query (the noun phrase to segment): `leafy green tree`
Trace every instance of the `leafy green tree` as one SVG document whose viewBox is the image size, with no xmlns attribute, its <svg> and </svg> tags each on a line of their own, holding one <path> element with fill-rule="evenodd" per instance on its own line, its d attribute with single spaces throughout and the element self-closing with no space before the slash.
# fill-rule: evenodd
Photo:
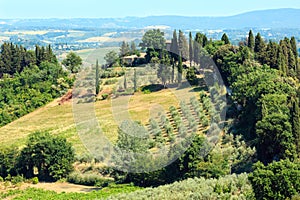
<svg viewBox="0 0 300 200">
<path fill-rule="evenodd" d="M 58 180 L 67 176 L 73 169 L 72 165 L 74 161 L 75 156 L 74 151 L 71 144 L 67 142 L 65 138 L 57 137 L 53 136 L 46 132 L 37 132 L 30 135 L 25 148 L 21 152 L 19 160 L 19 166 L 21 174 L 27 175 L 26 178 L 33 178 L 34 173 L 34 169 L 37 168 L 39 180 Z"/>
<path fill-rule="evenodd" d="M 233 97 L 241 106 L 242 110 L 238 129 L 240 129 L 247 140 L 253 140 L 257 137 L 255 131 L 255 125 L 259 119 L 261 121 L 261 113 L 259 109 L 261 106 L 261 102 L 260 100 L 263 95 L 270 94 L 280 94 L 291 95 L 295 92 L 293 87 L 286 82 L 278 76 L 278 71 L 274 69 L 271 69 L 267 66 L 262 66 L 258 65 L 258 66 L 247 68 L 242 70 L 243 73 L 239 73 L 236 78 L 236 79 L 232 84 L 233 93 Z M 255 85 L 252 84 L 255 83 Z"/>
<path fill-rule="evenodd" d="M 142 39 L 142 41 L 139 46 L 144 50 L 148 48 L 156 50 L 164 50 L 166 46 L 166 41 L 164 37 L 164 33 L 158 29 L 152 29 L 154 30 L 150 30 L 145 33 Z"/>
<path fill-rule="evenodd" d="M 226 83 L 228 83 L 237 78 L 235 77 L 230 77 L 233 76 L 233 69 L 234 69 L 238 68 L 238 64 L 242 64 L 240 60 L 241 59 L 241 55 L 237 53 L 238 50 L 234 47 L 230 45 L 223 45 L 214 53 L 213 58 L 222 76 Z"/>
<path fill-rule="evenodd" d="M 117 53 L 115 51 L 111 51 L 107 53 L 104 58 L 106 62 L 106 64 L 110 67 L 111 67 L 117 63 L 118 63 L 119 58 Z"/>
<path fill-rule="evenodd" d="M 160 64 L 159 67 L 157 75 L 158 77 L 161 81 L 164 87 L 165 89 L 166 87 L 168 82 L 171 80 L 172 76 L 171 66 L 170 65 Z"/>
<path fill-rule="evenodd" d="M 18 149 L 13 147 L 13 148 L 4 149 L 0 150 L 0 177 L 5 178 L 10 175 L 15 176 L 17 175 L 17 167 L 16 169 L 17 164 L 17 160 L 19 155 L 19 151 Z"/>
<path fill-rule="evenodd" d="M 229 38 L 228 37 L 226 33 L 225 32 L 222 36 L 221 41 L 225 42 L 223 43 L 226 44 L 230 44 Z"/>
<path fill-rule="evenodd" d="M 288 159 L 294 159 L 296 155 L 296 149 L 294 137 L 292 131 L 292 127 L 289 121 L 289 117 L 286 115 L 278 113 L 274 113 L 266 116 L 260 121 L 256 125 L 256 131 L 258 138 L 257 150 L 258 152 L 258 158 L 262 161 L 266 163 L 272 162 L 273 160 Z"/>
<path fill-rule="evenodd" d="M 207 141 L 204 137 L 196 136 L 193 141 L 191 145 L 184 154 L 184 155 L 179 158 L 179 166 L 180 170 L 184 177 L 193 177 L 198 176 L 199 178 L 200 174 L 199 165 L 203 162 L 206 155 L 210 152 L 211 148 Z"/>
<path fill-rule="evenodd" d="M 82 64 L 82 60 L 80 56 L 77 56 L 74 52 L 70 52 L 67 56 L 62 62 L 63 65 L 72 73 L 78 73 L 80 68 Z"/>
<path fill-rule="evenodd" d="M 196 76 L 196 71 L 195 67 L 190 67 L 187 72 L 186 77 L 186 78 L 191 85 L 197 85 L 198 83 L 197 74 Z"/>
<path fill-rule="evenodd" d="M 254 36 L 252 30 L 250 30 L 249 33 L 248 37 L 247 46 L 252 50 L 254 50 L 255 44 Z"/>
<path fill-rule="evenodd" d="M 290 198 L 293 196 L 298 194 L 300 190 L 300 165 L 299 161 L 294 163 L 288 160 L 282 160 L 278 162 L 274 162 L 266 166 L 259 162 L 255 164 L 254 169 L 254 173 L 250 174 L 249 179 L 252 185 L 255 195 L 256 199 L 261 200 L 269 199 L 284 200 Z"/>
</svg>

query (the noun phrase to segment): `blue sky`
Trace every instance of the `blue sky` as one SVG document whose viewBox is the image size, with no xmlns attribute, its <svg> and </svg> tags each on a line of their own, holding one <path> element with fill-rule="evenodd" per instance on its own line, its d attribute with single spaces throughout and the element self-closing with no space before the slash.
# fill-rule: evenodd
<svg viewBox="0 0 300 200">
<path fill-rule="evenodd" d="M 127 0 L 107 0 L 103 1 L 99 0 L 20 0 L 0 0 L 0 18 L 77 18 L 81 17 L 92 18 L 103 18 L 114 17 L 137 16 L 164 15 L 202 16 L 228 16 L 254 10 L 258 10 L 280 8 L 300 8 L 300 0 L 205 0 L 207 1 L 199 0 Z"/>
</svg>

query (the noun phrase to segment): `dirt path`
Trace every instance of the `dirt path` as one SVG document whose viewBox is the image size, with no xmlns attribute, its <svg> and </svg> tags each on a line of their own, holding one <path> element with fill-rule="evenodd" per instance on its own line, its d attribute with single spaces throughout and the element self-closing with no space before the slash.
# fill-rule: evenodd
<svg viewBox="0 0 300 200">
<path fill-rule="evenodd" d="M 35 185 L 29 184 L 26 186 L 29 187 L 34 188 L 47 190 L 54 191 L 58 193 L 63 193 L 61 192 L 69 193 L 73 192 L 80 193 L 85 193 L 99 190 L 99 188 L 86 186 L 78 185 L 67 183 L 40 183 Z"/>
<path fill-rule="evenodd" d="M 70 193 L 86 193 L 94 191 L 100 190 L 99 188 L 86 186 L 81 185 L 77 185 L 68 183 L 39 183 L 35 185 L 25 183 L 18 187 L 9 186 L 11 187 L 4 187 L 4 185 L 2 184 L 0 184 L 0 192 L 5 192 L 9 190 L 24 190 L 28 188 L 33 188 L 46 190 L 53 191 L 57 193 L 63 193 L 61 192 Z"/>
</svg>

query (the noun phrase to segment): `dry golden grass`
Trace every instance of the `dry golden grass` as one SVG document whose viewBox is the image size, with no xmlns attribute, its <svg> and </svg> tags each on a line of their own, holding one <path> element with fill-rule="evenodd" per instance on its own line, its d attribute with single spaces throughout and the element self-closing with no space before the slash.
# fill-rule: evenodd
<svg viewBox="0 0 300 200">
<path fill-rule="evenodd" d="M 87 151 L 81 142 L 76 130 L 76 126 L 74 122 L 72 107 L 72 103 L 68 102 L 62 105 L 58 105 L 58 99 L 49 104 L 1 128 L 0 129 L 0 135 L 1 147 L 8 147 L 13 145 L 20 146 L 24 145 L 29 134 L 38 131 L 50 131 L 51 133 L 60 135 L 66 137 L 74 146 L 77 154 L 82 154 Z M 150 117 L 157 109 L 167 111 L 169 107 L 173 105 L 176 106 L 180 103 L 180 99 L 185 98 L 188 100 L 191 97 L 186 94 L 194 95 L 194 93 L 189 92 L 190 88 L 182 90 L 168 89 L 149 94 L 137 93 L 130 98 L 128 106 L 131 119 L 142 122 L 144 124 L 148 123 Z M 122 112 L 117 109 L 113 116 L 112 101 L 114 106 L 118 104 L 118 100 L 124 101 L 120 96 L 117 100 L 109 100 L 99 101 L 95 103 L 95 112 L 100 125 L 107 138 L 114 143 L 117 139 L 118 124 L 116 121 L 115 116 L 121 116 Z"/>
</svg>

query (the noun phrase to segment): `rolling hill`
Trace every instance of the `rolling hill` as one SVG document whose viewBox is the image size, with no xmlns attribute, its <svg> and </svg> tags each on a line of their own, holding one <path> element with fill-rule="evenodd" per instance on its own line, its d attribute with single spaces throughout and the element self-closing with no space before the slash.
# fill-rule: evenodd
<svg viewBox="0 0 300 200">
<path fill-rule="evenodd" d="M 282 9 L 264 10 L 258 11 L 254 11 L 232 16 L 220 17 L 196 17 L 174 16 L 155 16 L 143 17 L 109 18 L 87 19 L 83 18 L 73 19 L 4 19 L 0 20 L 0 28 L 13 28 L 18 27 L 19 29 L 37 27 L 45 27 L 46 23 L 48 28 L 58 28 L 75 29 L 80 27 L 81 29 L 86 28 L 116 28 L 139 29 L 151 26 L 159 25 L 169 27 L 172 29 L 176 28 L 189 29 L 239 29 L 251 27 L 252 28 L 300 28 L 300 24 L 298 20 L 300 17 L 300 9 L 295 9 L 286 8 Z"/>
</svg>

